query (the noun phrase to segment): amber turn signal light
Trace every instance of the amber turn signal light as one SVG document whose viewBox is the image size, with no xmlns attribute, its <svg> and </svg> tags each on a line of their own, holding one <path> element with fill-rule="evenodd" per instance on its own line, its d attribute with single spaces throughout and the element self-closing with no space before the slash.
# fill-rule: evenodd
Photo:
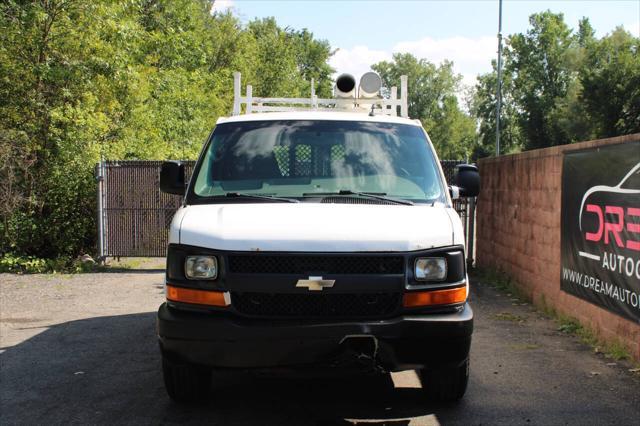
<svg viewBox="0 0 640 426">
<path fill-rule="evenodd" d="M 465 302 L 467 298 L 467 286 L 450 289 L 404 293 L 403 306 L 407 308 L 424 306 L 445 305 Z"/>
<path fill-rule="evenodd" d="M 228 293 L 217 291 L 209 291 L 176 287 L 167 284 L 166 289 L 166 298 L 171 301 L 195 304 L 204 305 L 225 307 L 230 305 Z"/>
</svg>

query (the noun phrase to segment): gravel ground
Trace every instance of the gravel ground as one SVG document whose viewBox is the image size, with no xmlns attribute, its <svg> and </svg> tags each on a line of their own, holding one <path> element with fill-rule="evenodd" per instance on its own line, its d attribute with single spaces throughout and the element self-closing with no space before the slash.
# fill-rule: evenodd
<svg viewBox="0 0 640 426">
<path fill-rule="evenodd" d="M 183 407 L 173 404 L 165 394 L 160 369 L 159 353 L 155 337 L 155 311 L 163 299 L 163 274 L 158 272 L 65 275 L 40 275 L 20 276 L 0 274 L 0 424 L 99 424 L 116 423 L 139 424 L 207 423 L 221 425 L 334 425 L 357 424 L 419 425 L 428 424 L 617 424 L 637 424 L 640 417 L 640 379 L 628 371 L 629 365 L 599 356 L 573 338 L 558 332 L 555 324 L 532 309 L 485 285 L 473 283 L 472 303 L 476 316 L 470 383 L 465 399 L 457 405 L 438 405 L 425 402 L 414 372 L 357 379 L 325 379 L 321 380 L 259 377 L 244 373 L 217 375 L 210 401 L 204 405 Z"/>
</svg>

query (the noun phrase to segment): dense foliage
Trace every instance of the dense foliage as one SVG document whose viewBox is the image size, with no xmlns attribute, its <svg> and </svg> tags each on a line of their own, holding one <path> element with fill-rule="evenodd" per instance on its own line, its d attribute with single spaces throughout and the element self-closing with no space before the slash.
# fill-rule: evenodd
<svg viewBox="0 0 640 426">
<path fill-rule="evenodd" d="M 244 26 L 230 13 L 211 13 L 211 2 L 203 0 L 144 0 L 116 1 L 58 0 L 22 1 L 9 0 L 0 5 L 0 211 L 0 254 L 10 252 L 51 258 L 95 251 L 95 192 L 94 167 L 102 155 L 106 159 L 143 159 L 194 158 L 218 117 L 230 111 L 232 100 L 232 72 L 242 71 L 244 83 L 253 84 L 256 96 L 282 96 L 307 94 L 310 79 L 315 78 L 319 96 L 330 96 L 332 70 L 327 62 L 331 52 L 327 42 L 315 39 L 307 30 L 298 31 L 280 28 L 273 19 L 255 20 Z"/>
<path fill-rule="evenodd" d="M 401 75 L 407 75 L 410 82 L 408 104 L 410 117 L 420 119 L 423 125 L 427 130 L 440 157 L 444 159 L 463 159 L 471 152 L 475 139 L 475 122 L 470 116 L 462 111 L 458 103 L 457 95 L 460 91 L 461 76 L 454 73 L 452 62 L 446 61 L 438 67 L 425 59 L 418 59 L 410 54 L 394 54 L 392 62 L 384 61 L 373 65 L 372 69 L 380 74 L 386 87 L 397 86 Z"/>
<path fill-rule="evenodd" d="M 525 149 L 534 149 L 586 140 L 640 132 L 640 38 L 633 36 L 620 27 L 600 39 L 596 39 L 594 31 L 587 19 L 581 20 L 576 31 L 571 30 L 564 21 L 563 15 L 547 11 L 530 16 L 530 29 L 524 34 L 515 34 L 507 38 L 504 60 L 503 107 L 501 117 L 501 152 L 513 152 Z M 479 120 L 479 139 L 475 155 L 491 155 L 495 150 L 496 73 L 494 64 L 494 72 L 479 76 L 471 111 Z"/>
<path fill-rule="evenodd" d="M 63 259 L 95 251 L 95 192 L 94 165 L 101 159 L 145 159 L 194 158 L 218 117 L 231 111 L 233 71 L 240 71 L 257 96 L 306 96 L 312 77 L 320 97 L 331 97 L 333 69 L 327 64 L 332 52 L 328 42 L 315 39 L 311 32 L 280 27 L 273 18 L 254 20 L 244 25 L 231 13 L 211 13 L 212 0 L 129 0 L 125 1 L 53 0 L 6 0 L 0 3 L 0 256 L 4 270 L 52 269 L 35 258 Z M 586 19 L 575 32 L 569 28 L 561 15 L 545 12 L 531 16 L 528 32 L 511 36 L 506 40 L 501 138 L 504 153 L 640 131 L 640 40 L 619 28 L 599 40 Z M 437 65 L 409 54 L 395 54 L 392 60 L 371 65 L 381 75 L 386 86 L 398 85 L 400 74 L 409 75 L 409 114 L 423 121 L 442 159 L 489 155 L 494 151 L 496 73 L 479 76 L 468 105 L 460 105 L 460 76 L 454 73 L 451 61 Z"/>
</svg>

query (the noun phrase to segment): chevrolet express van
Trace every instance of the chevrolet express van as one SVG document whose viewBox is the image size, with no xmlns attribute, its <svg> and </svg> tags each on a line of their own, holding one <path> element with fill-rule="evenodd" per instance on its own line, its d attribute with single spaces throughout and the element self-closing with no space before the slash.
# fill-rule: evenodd
<svg viewBox="0 0 640 426">
<path fill-rule="evenodd" d="M 474 318 L 467 300 L 469 293 L 463 227 L 451 199 L 477 196 L 480 180 L 475 166 L 459 165 L 455 185 L 447 184 L 431 141 L 418 121 L 384 112 L 385 99 L 366 97 L 339 97 L 332 107 L 318 107 L 325 101 L 312 97 L 305 108 L 282 107 L 250 112 L 220 119 L 206 142 L 188 183 L 181 162 L 164 162 L 161 173 L 161 189 L 185 197 L 171 224 L 166 267 L 166 302 L 159 307 L 157 325 L 167 392 L 176 401 L 193 401 L 207 396 L 213 369 L 306 369 L 321 374 L 325 371 L 379 373 L 416 369 L 429 398 L 455 401 L 464 395 L 469 375 L 469 354 Z M 336 91 L 341 95 L 354 89 L 354 82 L 338 80 Z M 238 101 L 264 106 L 268 100 L 243 98 Z M 374 91 L 361 86 L 362 95 Z"/>
</svg>

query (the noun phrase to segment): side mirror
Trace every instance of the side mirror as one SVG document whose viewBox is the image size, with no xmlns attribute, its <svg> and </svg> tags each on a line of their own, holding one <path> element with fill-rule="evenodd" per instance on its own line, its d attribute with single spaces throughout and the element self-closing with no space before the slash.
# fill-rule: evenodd
<svg viewBox="0 0 640 426">
<path fill-rule="evenodd" d="M 161 167 L 160 176 L 160 188 L 162 192 L 179 195 L 184 195 L 185 191 L 185 177 L 184 164 L 177 161 L 164 161 Z"/>
<path fill-rule="evenodd" d="M 464 197 L 476 197 L 480 191 L 480 178 L 478 168 L 474 165 L 462 164 L 457 166 L 456 167 L 456 173 L 455 177 L 456 187 L 451 190 L 454 196 L 456 191 L 458 196 L 453 198 Z"/>
</svg>

